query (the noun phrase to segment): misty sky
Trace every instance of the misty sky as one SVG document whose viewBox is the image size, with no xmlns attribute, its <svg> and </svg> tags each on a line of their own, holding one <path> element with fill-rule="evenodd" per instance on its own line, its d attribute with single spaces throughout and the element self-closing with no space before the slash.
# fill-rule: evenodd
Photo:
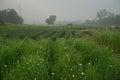
<svg viewBox="0 0 120 80">
<path fill-rule="evenodd" d="M 84 20 L 89 19 L 91 20 L 95 18 L 96 16 L 96 12 L 100 10 L 105 9 L 114 13 L 119 14 L 120 14 L 120 0 L 0 0 L 0 10 L 8 8 L 10 8 L 15 9 L 19 14 L 19 4 L 21 9 L 21 14 L 24 19 L 25 19 L 25 23 L 35 23 L 39 24 L 40 23 L 44 23 L 45 19 L 51 15 L 56 15 L 57 17 L 57 21 L 71 21 Z"/>
</svg>

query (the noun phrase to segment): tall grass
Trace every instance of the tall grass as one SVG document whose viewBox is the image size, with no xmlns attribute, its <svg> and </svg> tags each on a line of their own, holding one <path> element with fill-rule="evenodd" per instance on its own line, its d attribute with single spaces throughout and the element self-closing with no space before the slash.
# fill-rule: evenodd
<svg viewBox="0 0 120 80">
<path fill-rule="evenodd" d="M 0 63 L 0 80 L 118 80 L 120 79 L 119 74 L 120 76 L 120 61 L 116 58 L 113 56 L 112 52 L 104 48 L 99 47 L 99 46 L 92 42 L 78 39 L 71 38 L 65 39 L 58 39 L 54 41 L 53 39 L 53 41 L 49 39 L 44 39 L 37 41 L 29 39 L 7 39 L 1 38 L 0 41 Z"/>
<path fill-rule="evenodd" d="M 108 80 L 119 79 L 118 74 L 120 74 L 120 66 L 119 61 L 115 58 L 113 57 L 112 53 L 105 49 L 100 48 L 100 47 L 95 44 L 91 42 L 86 42 L 82 40 L 74 39 L 63 40 L 65 39 L 61 40 L 58 40 L 55 48 L 57 49 L 56 52 L 58 56 L 57 55 L 57 60 L 54 66 L 53 67 L 53 72 L 51 73 L 55 74 L 52 76 L 52 80 L 70 80 L 101 80 Z M 110 79 L 110 75 L 114 74 L 113 78 Z M 59 45 L 61 45 L 61 49 L 60 47 Z M 112 71 L 110 70 L 113 69 Z M 119 64 L 116 64 L 117 63 Z M 118 69 L 115 69 L 116 68 Z M 109 72 L 110 71 L 112 72 Z"/>
<path fill-rule="evenodd" d="M 11 68 L 10 72 L 5 75 L 4 80 L 47 80 L 48 76 L 47 78 L 47 70 L 44 63 L 45 63 L 43 58 L 40 56 L 34 54 L 32 55 L 28 55 L 27 57 L 23 57 L 20 64 L 19 62 L 16 67 Z"/>
<path fill-rule="evenodd" d="M 93 40 L 98 43 L 98 44 L 109 48 L 113 50 L 115 53 L 120 54 L 120 46 L 119 48 L 120 44 L 120 32 L 116 31 L 106 31 L 104 32 L 98 32 L 93 35 Z"/>
</svg>

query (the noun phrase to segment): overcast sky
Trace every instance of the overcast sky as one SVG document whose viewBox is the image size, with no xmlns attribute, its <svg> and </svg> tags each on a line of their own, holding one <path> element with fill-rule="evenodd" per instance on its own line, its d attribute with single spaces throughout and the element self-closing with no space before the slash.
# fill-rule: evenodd
<svg viewBox="0 0 120 80">
<path fill-rule="evenodd" d="M 24 18 L 26 23 L 44 23 L 45 19 L 51 15 L 56 15 L 57 17 L 57 21 L 72 21 L 83 20 L 90 19 L 90 20 L 95 18 L 96 16 L 96 12 L 100 10 L 105 9 L 114 13 L 119 14 L 120 14 L 120 0 L 0 0 L 0 10 L 3 9 L 10 8 L 14 9 L 19 13 L 20 13 L 19 10 L 19 4 L 21 9 L 21 14 L 23 18 Z"/>
</svg>

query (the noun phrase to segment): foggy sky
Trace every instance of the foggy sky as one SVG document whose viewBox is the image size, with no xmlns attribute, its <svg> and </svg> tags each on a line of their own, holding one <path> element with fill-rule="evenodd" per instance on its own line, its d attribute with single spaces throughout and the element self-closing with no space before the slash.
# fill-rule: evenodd
<svg viewBox="0 0 120 80">
<path fill-rule="evenodd" d="M 19 9 L 19 5 L 21 9 L 21 14 L 25 21 L 25 23 L 35 23 L 39 24 L 40 23 L 44 23 L 45 19 L 51 15 L 56 15 L 57 17 L 57 21 L 72 21 L 83 20 L 90 19 L 90 20 L 95 18 L 96 17 L 96 13 L 97 11 L 105 9 L 114 13 L 119 14 L 120 14 L 120 0 L 0 0 L 0 10 L 8 8 L 16 9 L 15 10 L 20 14 Z"/>
</svg>

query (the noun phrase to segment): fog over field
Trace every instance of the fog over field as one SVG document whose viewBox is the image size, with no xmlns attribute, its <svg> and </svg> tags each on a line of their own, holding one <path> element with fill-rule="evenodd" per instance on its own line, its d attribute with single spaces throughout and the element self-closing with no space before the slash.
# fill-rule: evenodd
<svg viewBox="0 0 120 80">
<path fill-rule="evenodd" d="M 37 24 L 42 23 L 46 23 L 44 22 L 46 18 L 47 18 L 51 15 L 56 15 L 57 17 L 57 21 L 73 21 L 82 20 L 82 21 L 87 19 L 91 19 L 90 20 L 95 18 L 96 16 L 97 11 L 105 9 L 112 12 L 112 13 L 119 14 L 120 14 L 120 0 L 0 0 L 0 10 L 8 8 L 10 8 L 15 9 L 20 15 L 20 8 L 21 10 L 21 15 L 24 19 L 25 23 L 35 23 Z"/>
</svg>

